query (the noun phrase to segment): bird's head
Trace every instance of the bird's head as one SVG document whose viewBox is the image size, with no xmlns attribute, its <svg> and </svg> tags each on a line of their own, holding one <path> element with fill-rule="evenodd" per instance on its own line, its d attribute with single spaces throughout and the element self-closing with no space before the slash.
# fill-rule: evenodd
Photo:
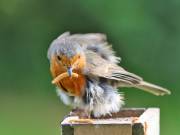
<svg viewBox="0 0 180 135">
<path fill-rule="evenodd" d="M 68 75 L 71 76 L 73 72 L 73 70 L 80 71 L 82 71 L 84 69 L 85 63 L 85 56 L 83 50 L 83 48 L 78 44 L 79 43 L 71 40 L 72 39 L 66 38 L 61 38 L 53 41 L 48 51 L 48 57 L 50 61 L 53 60 L 55 60 L 58 65 L 62 68 L 67 71 Z"/>
</svg>

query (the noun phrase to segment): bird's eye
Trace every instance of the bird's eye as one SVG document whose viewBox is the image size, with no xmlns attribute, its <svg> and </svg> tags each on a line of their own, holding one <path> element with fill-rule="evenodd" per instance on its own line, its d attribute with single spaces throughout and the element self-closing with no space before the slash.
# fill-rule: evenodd
<svg viewBox="0 0 180 135">
<path fill-rule="evenodd" d="M 61 57 L 59 56 L 57 56 L 57 58 L 60 62 L 61 61 Z"/>
</svg>

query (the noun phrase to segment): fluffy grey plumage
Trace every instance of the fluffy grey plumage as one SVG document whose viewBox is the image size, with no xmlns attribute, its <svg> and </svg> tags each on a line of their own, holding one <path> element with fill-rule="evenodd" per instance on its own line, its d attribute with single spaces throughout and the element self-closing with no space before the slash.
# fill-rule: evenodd
<svg viewBox="0 0 180 135">
<path fill-rule="evenodd" d="M 78 53 L 82 53 L 83 50 L 82 49 L 78 42 L 77 42 L 72 39 L 66 36 L 70 35 L 67 33 L 65 33 L 59 37 L 55 40 L 53 41 L 48 51 L 48 57 L 49 61 L 50 59 L 53 55 L 64 55 L 64 53 L 67 57 L 71 57 L 77 54 Z"/>
<path fill-rule="evenodd" d="M 100 81 L 87 79 L 87 86 L 85 91 L 86 91 L 83 97 L 84 98 L 75 97 L 71 97 L 69 96 L 64 92 L 57 89 L 57 92 L 63 102 L 67 105 L 69 105 L 75 108 L 83 109 L 84 111 L 88 113 L 90 112 L 96 117 L 104 116 L 108 114 L 110 115 L 112 113 L 118 112 L 124 103 L 123 99 L 123 95 L 119 93 L 118 92 L 117 90 L 103 81 L 102 82 Z"/>
<path fill-rule="evenodd" d="M 70 96 L 64 92 L 58 90 L 59 95 L 65 104 L 80 108 L 93 113 L 96 117 L 103 115 L 109 114 L 113 112 L 117 112 L 121 107 L 124 104 L 122 95 L 117 92 L 117 87 L 135 87 L 144 90 L 153 94 L 158 95 L 171 94 L 168 90 L 159 86 L 146 82 L 140 77 L 136 75 L 125 70 L 117 64 L 120 62 L 120 58 L 115 56 L 115 54 L 111 46 L 107 43 L 105 34 L 94 34 L 96 33 L 88 34 L 76 34 L 72 35 L 68 32 L 66 32 L 53 41 L 48 51 L 48 57 L 50 61 L 52 56 L 59 54 L 63 54 L 67 56 L 67 57 L 71 57 L 79 53 L 85 56 L 86 60 L 86 66 L 84 69 L 84 74 L 86 77 L 86 83 L 85 92 L 83 97 L 74 97 Z"/>
</svg>

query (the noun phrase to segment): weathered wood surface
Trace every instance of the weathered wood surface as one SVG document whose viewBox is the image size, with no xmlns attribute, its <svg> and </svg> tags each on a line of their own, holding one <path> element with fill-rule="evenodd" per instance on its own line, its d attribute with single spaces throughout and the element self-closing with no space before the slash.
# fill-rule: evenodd
<svg viewBox="0 0 180 135">
<path fill-rule="evenodd" d="M 70 123 L 69 121 L 73 119 L 74 120 L 78 120 L 78 116 L 69 117 L 65 118 L 61 124 L 62 128 L 62 135 L 159 135 L 159 109 L 157 108 L 150 108 L 146 109 L 140 108 L 126 108 L 128 109 L 124 109 L 117 113 L 112 115 L 113 116 L 108 116 L 100 118 L 93 118 L 93 123 Z"/>
</svg>

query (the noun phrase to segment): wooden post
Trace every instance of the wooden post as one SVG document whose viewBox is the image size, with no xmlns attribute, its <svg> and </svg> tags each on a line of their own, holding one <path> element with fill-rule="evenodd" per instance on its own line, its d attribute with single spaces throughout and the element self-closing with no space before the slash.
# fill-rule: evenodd
<svg viewBox="0 0 180 135">
<path fill-rule="evenodd" d="M 62 135 L 159 135 L 159 109 L 157 108 L 150 108 L 146 109 L 140 108 L 126 108 L 115 114 L 112 114 L 112 116 L 102 117 L 97 119 L 97 118 L 92 119 L 94 123 L 70 123 L 69 121 L 72 119 L 78 119 L 78 117 L 73 116 L 65 118 L 62 122 L 61 124 L 62 130 Z"/>
</svg>

